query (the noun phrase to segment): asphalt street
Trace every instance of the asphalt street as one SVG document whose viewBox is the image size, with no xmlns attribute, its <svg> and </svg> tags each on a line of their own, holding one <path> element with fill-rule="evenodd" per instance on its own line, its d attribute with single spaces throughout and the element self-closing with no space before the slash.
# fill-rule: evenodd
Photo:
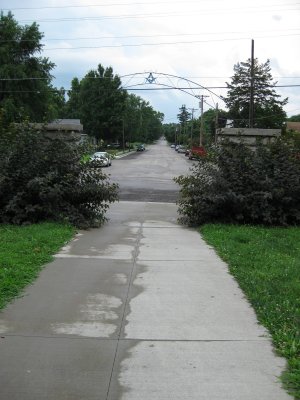
<svg viewBox="0 0 300 400">
<path fill-rule="evenodd" d="M 176 200 L 178 189 L 172 177 L 188 171 L 190 163 L 183 155 L 179 155 L 169 148 L 163 140 L 143 152 L 118 160 L 108 169 L 112 180 L 120 184 L 120 194 L 123 200 L 112 205 L 108 213 L 109 220 L 102 228 L 82 231 L 56 255 L 54 261 L 45 266 L 36 282 L 28 287 L 22 296 L 7 306 L 0 314 L 0 400 L 286 400 L 291 399 L 282 388 L 279 377 L 285 366 L 285 361 L 275 355 L 267 331 L 257 323 L 255 314 L 235 281 L 229 273 L 227 266 L 205 242 L 195 230 L 178 225 Z"/>
<path fill-rule="evenodd" d="M 163 140 L 157 145 L 148 145 L 145 152 L 135 152 L 125 157 L 118 160 L 114 160 L 112 167 L 108 168 L 104 171 L 110 174 L 112 180 L 120 185 L 119 195 L 120 200 L 131 201 L 168 202 L 175 203 L 178 197 L 179 186 L 173 181 L 174 177 L 187 173 L 192 162 L 182 154 L 177 154 L 174 150 L 169 148 Z"/>
</svg>

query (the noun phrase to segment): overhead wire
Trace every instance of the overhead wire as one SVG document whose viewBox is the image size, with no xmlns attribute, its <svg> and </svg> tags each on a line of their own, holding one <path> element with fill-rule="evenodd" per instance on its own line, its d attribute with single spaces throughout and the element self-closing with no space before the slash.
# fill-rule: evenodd
<svg viewBox="0 0 300 400">
<path fill-rule="evenodd" d="M 141 35 L 131 35 L 105 36 L 83 37 L 74 37 L 47 38 L 47 42 L 52 41 L 68 41 L 91 40 L 96 40 L 119 39 L 136 39 L 145 38 L 168 37 L 191 36 L 213 35 L 217 35 L 248 34 L 248 33 L 252 35 L 265 32 L 270 33 L 274 32 L 278 33 L 280 32 L 299 31 L 300 29 L 299 27 L 295 28 L 292 28 L 276 30 L 266 30 L 250 31 L 252 32 L 246 31 L 230 31 L 208 32 L 188 33 L 166 34 Z M 18 41 L 19 43 L 26 42 L 32 42 L 37 41 L 34 39 L 22 39 Z M 7 43 L 11 42 L 15 42 L 15 39 L 0 39 L 0 43 L 3 42 Z"/>
<path fill-rule="evenodd" d="M 170 13 L 170 12 L 166 13 L 136 14 L 112 15 L 101 16 L 75 17 L 56 18 L 38 19 L 34 19 L 34 22 L 40 23 L 41 22 L 45 23 L 62 22 L 87 21 L 96 21 L 113 20 L 134 19 L 157 18 L 170 18 L 188 16 L 194 16 L 199 13 L 195 11 L 196 12 L 190 13 L 174 12 Z M 276 10 L 274 11 L 299 11 L 299 8 L 290 8 L 292 9 Z M 21 23 L 29 23 L 33 21 L 32 19 L 24 19 L 19 21 Z M 199 12 L 203 17 L 212 13 Z M 260 10 L 260 13 L 265 12 L 270 12 L 270 10 Z M 213 14 L 215 15 L 216 13 L 214 10 Z M 222 14 L 226 14 L 225 10 Z M 252 11 L 247 11 L 248 13 Z"/>
<path fill-rule="evenodd" d="M 176 17 L 189 16 L 197 14 L 200 14 L 204 16 L 212 14 L 215 15 L 221 14 L 223 15 L 242 12 L 245 13 L 255 13 L 259 11 L 259 13 L 271 12 L 290 11 L 298 10 L 298 8 L 288 8 L 291 7 L 298 7 L 300 4 L 299 2 L 293 2 L 295 3 L 267 5 L 236 7 L 216 8 L 216 7 L 204 9 L 190 10 L 184 12 L 182 11 L 172 11 L 148 13 L 130 14 L 120 14 L 110 15 L 92 16 L 68 17 L 35 19 L 35 22 L 56 22 L 79 21 L 94 20 L 117 19 L 147 18 Z M 23 19 L 19 22 L 29 22 L 33 19 Z M 173 1 L 171 5 L 175 5 Z M 168 1 L 166 4 L 171 4 Z"/>
<path fill-rule="evenodd" d="M 57 6 L 49 6 L 27 7 L 23 7 L 3 8 L 3 10 L 34 10 L 53 9 L 57 9 L 80 8 L 94 8 L 122 6 L 149 5 L 149 2 L 128 2 L 122 3 L 110 3 L 96 4 L 76 5 L 76 4 L 61 6 L 63 5 Z M 177 4 L 182 4 L 182 1 L 178 0 L 174 0 L 170 1 L 151 1 L 151 6 L 156 5 L 168 4 L 172 5 Z M 189 3 L 190 4 L 199 4 L 199 0 L 185 0 L 185 4 Z M 275 3 L 277 4 L 272 4 L 266 5 L 269 7 L 273 7 L 282 6 L 282 3 Z M 300 4 L 298 2 L 294 3 L 284 4 L 289 6 L 294 5 Z M 261 6 L 250 7 L 253 8 L 260 8 Z M 265 7 L 267 6 L 262 6 Z"/>
<path fill-rule="evenodd" d="M 130 91 L 149 91 L 172 90 L 201 90 L 201 88 L 197 87 L 162 87 L 148 88 L 126 87 L 121 87 L 121 89 L 124 89 Z M 37 93 L 42 91 L 42 89 L 30 90 L 4 90 L 0 89 L 1 94 L 2 93 Z M 300 84 L 295 84 L 293 85 L 274 85 L 276 86 L 271 85 L 268 87 L 277 88 L 281 88 L 300 87 Z M 202 90 L 213 89 L 228 89 L 228 87 L 226 86 L 206 86 L 202 88 Z M 63 88 L 55 88 L 45 89 L 45 91 L 70 91 L 73 89 L 71 88 L 65 88 L 61 87 Z M 140 86 L 141 84 L 140 85 L 136 85 L 136 86 Z M 111 89 L 106 89 L 109 90 Z"/>
<path fill-rule="evenodd" d="M 144 43 L 123 44 L 107 45 L 87 46 L 65 47 L 53 47 L 47 48 L 46 46 L 43 50 L 45 51 L 62 50 L 70 50 L 87 49 L 114 48 L 133 47 L 152 46 L 175 45 L 202 43 L 223 42 L 228 41 L 232 41 L 247 40 L 255 38 L 269 38 L 280 37 L 295 36 L 299 36 L 300 33 L 294 33 L 294 34 L 262 36 L 258 36 L 254 35 L 248 37 L 232 38 L 215 39 L 203 40 L 183 41 L 171 42 Z"/>
</svg>

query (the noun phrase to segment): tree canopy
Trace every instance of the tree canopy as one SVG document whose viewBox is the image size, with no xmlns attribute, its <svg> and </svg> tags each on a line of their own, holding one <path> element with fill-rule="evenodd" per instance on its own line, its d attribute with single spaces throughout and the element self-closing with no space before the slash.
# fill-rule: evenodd
<svg viewBox="0 0 300 400">
<path fill-rule="evenodd" d="M 121 87 L 121 81 L 118 75 L 114 75 L 112 67 L 105 68 L 99 63 L 97 70 L 90 70 L 80 82 L 80 114 L 82 122 L 88 134 L 105 140 L 115 136 L 122 131 L 123 116 L 125 107 L 125 101 L 128 93 Z"/>
<path fill-rule="evenodd" d="M 269 60 L 261 64 L 255 58 L 254 63 L 254 126 L 258 128 L 281 128 L 283 122 L 286 118 L 286 114 L 282 107 L 287 104 L 288 98 L 280 100 L 280 95 L 277 94 L 274 88 L 277 82 L 273 82 Z M 249 127 L 249 121 L 250 91 L 251 83 L 251 60 L 249 59 L 245 62 L 237 63 L 234 67 L 234 74 L 231 79 L 231 83 L 226 82 L 228 89 L 228 94 L 223 99 L 229 111 L 229 118 L 234 120 L 234 127 Z"/>
<path fill-rule="evenodd" d="M 56 112 L 59 107 L 50 107 L 63 99 L 59 98 L 59 92 L 52 93 L 56 91 L 51 85 L 51 72 L 55 65 L 47 58 L 38 56 L 42 50 L 41 40 L 43 36 L 35 22 L 30 25 L 20 26 L 10 12 L 6 16 L 1 12 L 0 21 L 0 35 L 1 39 L 0 52 L 0 74 L 1 78 L 0 85 L 0 107 L 3 121 L 7 123 L 21 121 L 26 117 L 33 121 L 43 121 L 56 116 Z"/>
<path fill-rule="evenodd" d="M 120 78 L 115 74 L 114 76 L 112 67 L 105 68 L 100 64 L 97 71 L 90 71 L 80 82 L 77 77 L 72 80 L 72 85 L 71 89 L 68 93 L 69 99 L 66 104 L 66 116 L 69 118 L 80 118 L 88 134 L 106 142 L 122 142 L 124 137 L 126 142 L 142 141 L 143 142 L 150 142 L 158 138 L 161 134 L 163 114 L 154 110 L 151 105 L 140 97 L 133 94 L 128 94 L 121 86 Z"/>
</svg>

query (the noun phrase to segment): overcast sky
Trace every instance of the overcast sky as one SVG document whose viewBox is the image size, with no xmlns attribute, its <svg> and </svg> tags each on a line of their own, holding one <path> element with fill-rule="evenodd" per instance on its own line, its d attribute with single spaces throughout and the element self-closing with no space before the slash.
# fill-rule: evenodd
<svg viewBox="0 0 300 400">
<path fill-rule="evenodd" d="M 43 54 L 56 64 L 53 86 L 69 89 L 72 78 L 77 77 L 81 79 L 90 69 L 96 69 L 100 62 L 104 67 L 112 66 L 115 73 L 122 77 L 123 85 L 150 103 L 154 109 L 165 114 L 165 122 L 176 122 L 179 109 L 184 103 L 189 109 L 197 109 L 194 113 L 195 118 L 199 116 L 199 99 L 194 96 L 207 95 L 204 111 L 218 103 L 220 108 L 225 108 L 218 96 L 226 95 L 226 90 L 222 89 L 233 74 L 233 66 L 238 62 L 245 61 L 251 56 L 251 39 L 255 39 L 255 55 L 261 64 L 270 58 L 273 76 L 280 86 L 300 85 L 300 1 L 292 0 L 210 0 L 186 1 L 106 0 L 1 0 L 1 8 L 6 14 L 9 9 L 21 25 L 30 24 L 35 20 L 44 34 L 43 42 L 44 48 Z M 284 108 L 289 115 L 300 114 L 300 86 L 278 88 L 276 92 L 289 99 L 289 103 Z M 193 87 L 187 94 L 181 91 L 167 88 L 172 87 Z M 154 79 L 153 83 L 144 85 L 151 71 Z M 212 93 L 200 87 L 212 87 Z M 177 77 L 190 79 L 194 84 Z M 148 89 L 136 91 L 132 89 Z M 162 90 L 148 90 L 158 88 Z"/>
</svg>

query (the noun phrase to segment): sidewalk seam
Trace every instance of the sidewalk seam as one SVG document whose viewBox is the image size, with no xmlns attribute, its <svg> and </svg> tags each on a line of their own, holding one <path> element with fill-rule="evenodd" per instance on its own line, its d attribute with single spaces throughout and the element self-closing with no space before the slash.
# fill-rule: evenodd
<svg viewBox="0 0 300 400">
<path fill-rule="evenodd" d="M 137 235 L 137 238 L 134 249 L 132 263 L 132 267 L 130 275 L 128 287 L 126 295 L 126 299 L 124 303 L 123 313 L 120 325 L 119 333 L 117 339 L 116 337 L 117 344 L 116 348 L 113 362 L 109 381 L 106 397 L 106 400 L 108 400 L 111 384 L 114 371 L 116 362 L 116 360 L 119 348 L 119 344 L 122 339 L 121 338 L 121 333 L 125 317 L 126 310 L 129 298 L 129 295 L 133 280 L 133 277 L 136 266 L 137 261 L 139 252 L 139 248 L 142 236 L 143 225 L 142 224 L 139 228 Z"/>
</svg>

